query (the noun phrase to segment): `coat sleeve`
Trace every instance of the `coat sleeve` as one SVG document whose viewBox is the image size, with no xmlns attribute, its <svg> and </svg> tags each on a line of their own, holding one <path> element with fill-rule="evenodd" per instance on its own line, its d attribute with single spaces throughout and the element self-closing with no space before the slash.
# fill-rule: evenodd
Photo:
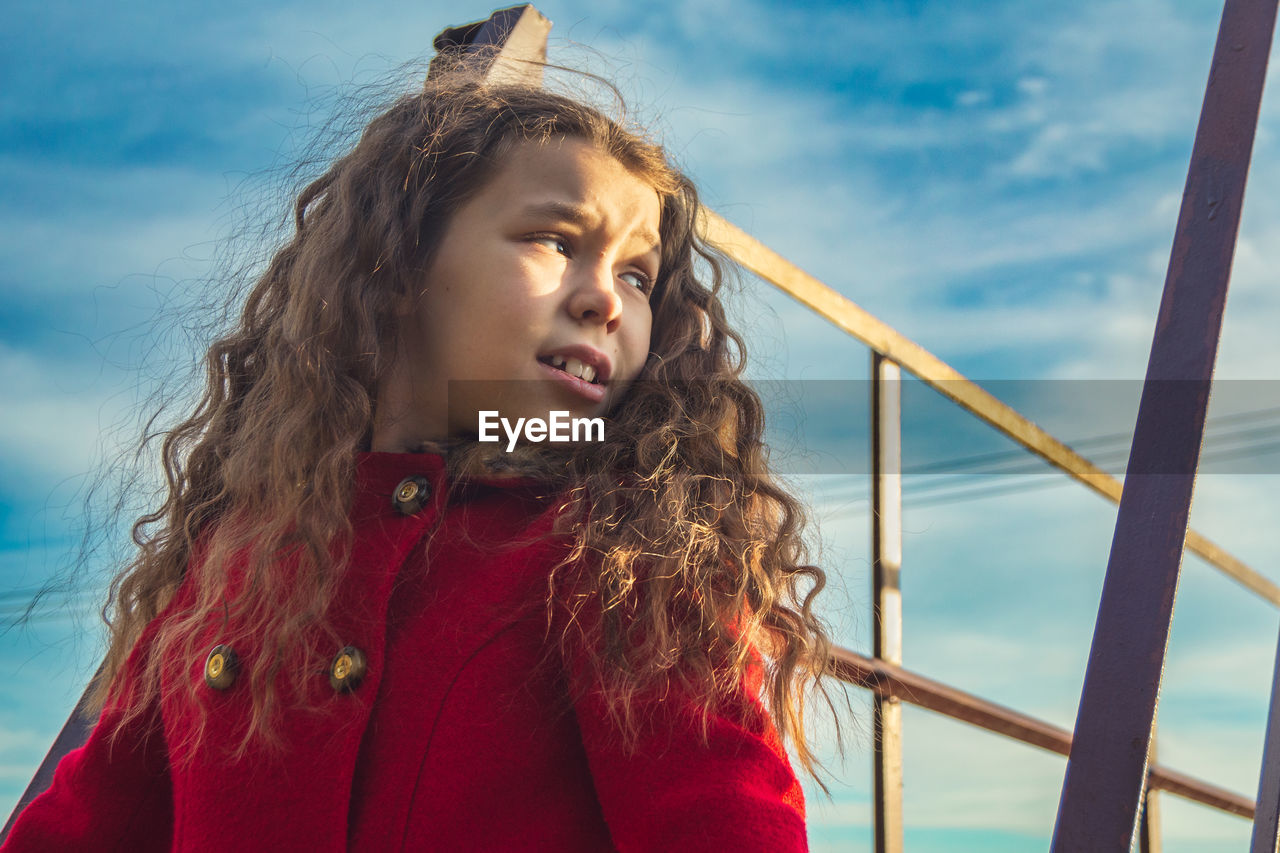
<svg viewBox="0 0 1280 853">
<path fill-rule="evenodd" d="M 112 737 L 120 717 L 117 702 L 108 704 L 84 745 L 67 753 L 56 767 L 51 785 L 25 808 L 13 825 L 0 853 L 25 853 L 29 851 L 166 851 L 171 848 L 173 833 L 173 807 L 167 756 L 157 703 Z M 137 671 L 155 626 L 153 621 L 133 649 L 122 671 L 125 676 Z"/>
<path fill-rule="evenodd" d="M 773 853 L 808 850 L 803 792 L 765 707 L 746 686 L 708 719 L 705 742 L 700 718 L 691 700 L 673 687 L 663 695 L 643 694 L 634 699 L 640 735 L 634 751 L 626 749 L 583 654 L 569 643 L 567 665 L 575 700 L 574 706 L 597 795 L 618 851 L 767 851 Z"/>
</svg>

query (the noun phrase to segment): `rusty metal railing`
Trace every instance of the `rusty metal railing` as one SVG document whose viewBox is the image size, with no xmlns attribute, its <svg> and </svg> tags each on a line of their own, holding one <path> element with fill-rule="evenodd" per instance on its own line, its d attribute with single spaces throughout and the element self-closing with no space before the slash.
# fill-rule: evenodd
<svg viewBox="0 0 1280 853">
<path fill-rule="evenodd" d="M 1255 807 L 1247 799 L 1167 769 L 1152 766 L 1156 702 L 1184 547 L 1271 604 L 1280 606 L 1280 587 L 1187 526 L 1232 257 L 1276 13 L 1276 0 L 1226 0 L 1193 154 L 1130 457 L 1129 488 L 904 336 L 712 212 L 704 215 L 703 233 L 742 266 L 800 301 L 872 350 L 872 470 L 873 660 L 838 649 L 835 670 L 848 680 L 873 689 L 875 850 L 880 853 L 902 850 L 901 716 L 896 702 L 901 699 L 1069 756 L 1053 843 L 1054 850 L 1128 850 L 1140 832 L 1142 850 L 1159 850 L 1159 830 L 1154 790 L 1164 790 L 1252 819 Z M 901 564 L 900 399 L 884 387 L 900 367 L 1083 484 L 1121 506 L 1074 735 L 901 669 Z M 1264 820 L 1255 825 L 1255 850 L 1276 852 L 1280 799 L 1280 651 L 1258 802 Z"/>
<path fill-rule="evenodd" d="M 901 594 L 897 576 L 901 568 L 900 400 L 891 388 L 898 384 L 895 370 L 902 368 L 1102 496 L 1118 503 L 1122 492 L 1119 481 L 920 346 L 716 214 L 706 214 L 702 232 L 738 264 L 803 303 L 872 350 L 872 466 L 873 658 L 842 648 L 835 651 L 834 672 L 846 681 L 873 690 L 873 765 L 875 850 L 879 853 L 902 851 L 902 721 L 897 706 L 903 701 L 1062 755 L 1069 755 L 1073 736 L 1068 731 L 901 668 Z M 1254 801 L 1170 768 L 1149 767 L 1144 795 L 1160 790 L 1252 820 Z M 1187 533 L 1186 546 L 1223 574 L 1273 605 L 1280 606 L 1280 587 L 1210 540 L 1192 530 Z M 1158 825 L 1149 821 L 1144 849 L 1158 850 Z"/>
<path fill-rule="evenodd" d="M 939 393 L 1111 502 L 1119 504 L 1122 488 L 1120 481 L 975 383 L 935 355 L 714 212 L 705 213 L 701 226 L 706 238 L 720 247 L 733 261 L 806 306 L 889 361 L 895 363 Z M 1280 608 L 1280 586 L 1195 530 L 1188 530 L 1185 547 L 1219 571 L 1268 602 Z"/>
<path fill-rule="evenodd" d="M 863 656 L 846 649 L 838 649 L 834 656 L 836 674 L 845 681 L 874 691 L 878 696 L 891 697 L 1047 751 L 1066 756 L 1070 752 L 1072 734 L 1064 729 L 876 658 Z M 1150 782 L 1152 786 L 1225 812 L 1253 819 L 1256 804 L 1248 798 L 1158 764 L 1150 768 Z"/>
</svg>

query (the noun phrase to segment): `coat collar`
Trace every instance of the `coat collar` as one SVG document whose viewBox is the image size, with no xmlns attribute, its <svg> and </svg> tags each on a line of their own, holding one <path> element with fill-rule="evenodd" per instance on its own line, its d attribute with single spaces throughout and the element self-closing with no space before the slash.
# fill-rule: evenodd
<svg viewBox="0 0 1280 853">
<path fill-rule="evenodd" d="M 564 484 L 565 458 L 556 454 L 531 451 L 507 453 L 497 448 L 466 441 L 432 442 L 417 452 L 362 452 L 357 455 L 357 483 L 359 488 L 381 494 L 390 494 L 405 477 L 418 476 L 427 477 L 438 487 L 454 484 L 489 486 L 507 489 L 534 486 L 546 488 Z"/>
</svg>

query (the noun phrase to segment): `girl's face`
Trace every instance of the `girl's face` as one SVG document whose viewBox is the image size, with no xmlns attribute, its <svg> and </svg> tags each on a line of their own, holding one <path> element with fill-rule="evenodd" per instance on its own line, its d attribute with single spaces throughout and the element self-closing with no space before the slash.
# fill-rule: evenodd
<svg viewBox="0 0 1280 853">
<path fill-rule="evenodd" d="M 479 192 L 459 208 L 449 222 L 414 303 L 406 308 L 396 362 L 379 390 L 372 449 L 406 450 L 426 439 L 477 433 L 480 411 L 495 411 L 514 425 L 516 418 L 547 417 L 551 411 L 565 411 L 578 418 L 603 415 L 641 371 L 648 356 L 652 318 L 648 296 L 659 273 L 660 202 L 655 189 L 588 141 L 563 136 L 544 143 L 518 142 Z"/>
</svg>

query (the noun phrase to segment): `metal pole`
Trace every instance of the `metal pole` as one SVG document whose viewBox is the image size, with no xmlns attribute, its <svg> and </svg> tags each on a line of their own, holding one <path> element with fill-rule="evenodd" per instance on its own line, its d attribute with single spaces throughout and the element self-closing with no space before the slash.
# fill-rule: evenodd
<svg viewBox="0 0 1280 853">
<path fill-rule="evenodd" d="M 902 559 L 901 514 L 901 370 L 896 363 L 872 351 L 872 456 L 873 656 L 899 667 L 902 662 L 902 610 L 899 580 Z M 873 695 L 874 787 L 875 853 L 900 853 L 903 849 L 903 814 L 902 705 L 898 696 Z"/>
<path fill-rule="evenodd" d="M 1275 853 L 1280 847 L 1280 644 L 1278 644 L 1272 690 L 1254 821 L 1250 853 Z"/>
<path fill-rule="evenodd" d="M 1146 779 L 1148 755 L 1226 294 L 1277 7 L 1276 0 L 1226 0 L 1183 197 L 1144 387 L 1053 837 L 1054 853 L 1128 851 L 1133 846 Z"/>
<path fill-rule="evenodd" d="M 1140 853 L 1162 853 L 1162 844 L 1160 806 L 1161 795 L 1158 789 L 1149 784 L 1145 790 L 1141 813 L 1139 847 Z M 1153 731 L 1149 757 L 1150 766 L 1154 766 L 1157 759 L 1157 738 Z"/>
</svg>

